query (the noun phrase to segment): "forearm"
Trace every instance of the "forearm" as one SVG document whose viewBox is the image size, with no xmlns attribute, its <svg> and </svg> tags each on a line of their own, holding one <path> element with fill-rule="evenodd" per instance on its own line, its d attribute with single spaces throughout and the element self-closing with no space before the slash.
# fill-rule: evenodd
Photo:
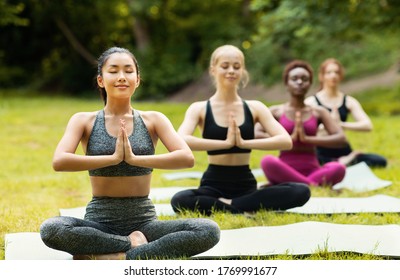
<svg viewBox="0 0 400 280">
<path fill-rule="evenodd" d="M 206 151 L 213 150 L 228 149 L 234 146 L 234 145 L 228 143 L 228 141 L 224 140 L 206 139 L 193 136 L 184 136 L 184 139 L 192 151 Z"/>
<path fill-rule="evenodd" d="M 267 150 L 290 150 L 292 147 L 292 141 L 290 137 L 291 136 L 283 135 L 278 135 L 276 136 L 271 136 L 273 137 L 259 139 L 245 140 L 242 141 L 242 145 L 240 145 L 240 148 L 248 149 Z"/>
<path fill-rule="evenodd" d="M 317 145 L 315 146 L 332 147 L 339 147 L 343 146 L 346 142 L 346 137 L 342 134 L 334 134 L 334 135 L 314 136 L 306 136 L 303 142 L 310 144 Z"/>
<path fill-rule="evenodd" d="M 54 156 L 53 161 L 53 169 L 56 171 L 83 171 L 95 169 L 104 167 L 118 164 L 119 160 L 113 155 L 105 155 L 93 156 L 79 155 L 71 153 L 61 153 L 63 154 Z"/>
<path fill-rule="evenodd" d="M 373 128 L 373 126 L 371 122 L 341 122 L 340 124 L 343 129 L 348 130 L 364 132 L 368 132 L 372 130 Z"/>
<path fill-rule="evenodd" d="M 150 155 L 136 155 L 129 159 L 124 160 L 131 165 L 150 168 L 163 169 L 177 169 L 190 168 L 194 166 L 194 156 L 190 150 L 176 150 L 164 154 Z"/>
</svg>

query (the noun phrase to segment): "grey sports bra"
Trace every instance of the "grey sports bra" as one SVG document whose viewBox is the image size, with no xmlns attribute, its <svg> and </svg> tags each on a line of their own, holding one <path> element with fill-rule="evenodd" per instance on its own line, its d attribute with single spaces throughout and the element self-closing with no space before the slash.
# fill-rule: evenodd
<svg viewBox="0 0 400 280">
<path fill-rule="evenodd" d="M 96 116 L 92 131 L 89 137 L 86 154 L 89 155 L 112 155 L 115 151 L 116 142 L 117 138 L 110 135 L 108 133 L 105 126 L 104 110 L 100 110 Z M 146 126 L 143 121 L 138 111 L 134 110 L 133 113 L 133 132 L 128 138 L 131 144 L 132 150 L 135 155 L 153 155 L 155 151 L 152 140 Z M 116 165 L 104 167 L 99 169 L 89 170 L 89 176 L 102 176 L 106 177 L 121 176 L 139 176 L 149 174 L 152 172 L 153 168 L 148 168 L 130 165 L 123 161 Z"/>
</svg>

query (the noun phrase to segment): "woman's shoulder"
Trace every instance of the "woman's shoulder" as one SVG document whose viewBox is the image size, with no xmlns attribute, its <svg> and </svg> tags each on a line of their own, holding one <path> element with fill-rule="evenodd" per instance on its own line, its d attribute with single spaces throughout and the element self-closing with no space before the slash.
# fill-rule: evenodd
<svg viewBox="0 0 400 280">
<path fill-rule="evenodd" d="M 268 108 L 266 104 L 259 100 L 243 100 L 243 102 L 245 102 L 250 108 L 255 109 L 263 109 Z"/>
<path fill-rule="evenodd" d="M 345 94 L 344 96 L 346 99 L 346 104 L 353 104 L 351 103 L 359 104 L 360 102 L 354 97 L 350 95 Z"/>
<path fill-rule="evenodd" d="M 269 108 L 271 112 L 275 117 L 279 117 L 284 114 L 285 110 L 285 104 L 275 104 L 277 105 L 273 105 L 269 107 Z"/>
<path fill-rule="evenodd" d="M 195 115 L 202 115 L 205 113 L 207 105 L 208 100 L 204 100 L 206 101 L 198 101 L 191 103 L 188 107 L 186 111 L 186 114 Z"/>
<path fill-rule="evenodd" d="M 246 102 L 250 108 L 253 114 L 253 115 L 257 115 L 262 116 L 266 114 L 272 114 L 275 118 L 280 115 L 283 109 L 284 104 L 281 104 L 268 106 L 262 102 L 258 100 L 246 100 Z"/>
<path fill-rule="evenodd" d="M 202 101 L 198 101 L 194 102 L 189 105 L 189 108 L 201 108 L 206 106 L 206 104 L 210 101 L 208 100 L 204 100 Z"/>
<path fill-rule="evenodd" d="M 146 125 L 150 125 L 151 124 L 156 126 L 159 125 L 163 125 L 171 122 L 167 116 L 163 113 L 159 111 L 154 110 L 150 110 L 146 111 L 136 110 L 139 114 L 142 119 L 146 124 Z"/>
<path fill-rule="evenodd" d="M 309 96 L 305 98 L 304 103 L 311 106 L 317 106 L 318 104 L 317 99 L 318 95 L 318 91 L 317 93 L 310 95 Z"/>
<path fill-rule="evenodd" d="M 97 115 L 99 111 L 94 111 L 96 112 L 78 112 L 72 115 L 69 120 L 68 122 L 67 129 L 72 129 L 77 130 L 75 129 L 82 130 L 90 130 L 92 127 Z"/>
<path fill-rule="evenodd" d="M 270 109 L 274 107 L 277 107 L 285 105 L 283 104 L 279 104 L 269 105 L 269 106 L 263 102 L 259 100 L 243 100 L 248 106 L 259 107 L 263 108 L 263 109 L 267 108 Z"/>
<path fill-rule="evenodd" d="M 143 118 L 144 119 L 157 119 L 163 117 L 165 117 L 165 114 L 159 111 L 151 110 L 141 111 L 143 110 L 136 110 L 134 111 L 138 112 L 139 116 Z"/>
<path fill-rule="evenodd" d="M 328 110 L 324 107 L 320 105 L 316 104 L 317 105 L 307 105 L 309 106 L 312 113 L 312 114 L 318 118 L 321 118 L 325 116 L 330 114 Z"/>
<path fill-rule="evenodd" d="M 90 121 L 94 119 L 100 111 L 95 111 L 91 112 L 78 112 L 72 115 L 71 119 L 69 120 L 74 121 L 78 121 L 84 123 L 88 121 Z"/>
</svg>

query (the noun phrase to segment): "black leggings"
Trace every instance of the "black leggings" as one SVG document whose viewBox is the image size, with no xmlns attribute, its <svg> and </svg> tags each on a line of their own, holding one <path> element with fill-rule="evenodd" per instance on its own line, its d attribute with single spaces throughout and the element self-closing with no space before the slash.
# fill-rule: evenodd
<svg viewBox="0 0 400 280">
<path fill-rule="evenodd" d="M 290 182 L 272 186 L 268 186 L 261 189 L 257 189 L 257 182 L 248 166 L 229 166 L 209 165 L 201 180 L 200 188 L 193 190 L 187 190 L 179 192 L 172 197 L 171 202 L 173 208 L 175 212 L 180 212 L 185 210 L 198 211 L 209 216 L 214 210 L 227 211 L 233 213 L 255 212 L 262 209 L 271 210 L 284 210 L 304 205 L 310 198 L 310 190 L 306 184 Z M 222 202 L 219 198 L 233 199 L 231 205 Z"/>
<path fill-rule="evenodd" d="M 198 218 L 163 221 L 157 220 L 154 207 L 150 200 L 146 197 L 120 198 L 96 197 L 87 205 L 85 219 L 62 216 L 50 218 L 41 225 L 40 233 L 43 241 L 48 247 L 67 252 L 73 255 L 92 255 L 125 252 L 128 259 L 180 258 L 192 256 L 203 252 L 213 247 L 219 241 L 220 231 L 218 225 L 211 220 Z M 141 231 L 149 242 L 132 249 L 128 235 L 134 231 Z"/>
<path fill-rule="evenodd" d="M 317 147 L 317 153 L 320 164 L 322 165 L 328 162 L 337 161 L 339 157 L 345 156 L 351 153 L 353 151 L 349 143 L 346 147 L 340 148 L 335 148 Z M 365 162 L 368 166 L 373 167 L 387 167 L 387 159 L 382 156 L 377 154 L 369 153 L 361 153 L 355 157 L 353 161 L 352 161 L 347 165 L 353 165 L 361 162 Z"/>
</svg>

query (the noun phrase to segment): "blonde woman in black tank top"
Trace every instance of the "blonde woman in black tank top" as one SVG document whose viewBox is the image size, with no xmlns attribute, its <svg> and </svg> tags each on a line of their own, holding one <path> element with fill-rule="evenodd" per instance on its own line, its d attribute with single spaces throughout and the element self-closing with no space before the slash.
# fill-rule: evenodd
<svg viewBox="0 0 400 280">
<path fill-rule="evenodd" d="M 171 203 L 176 213 L 185 210 L 197 210 L 208 215 L 214 210 L 228 211 L 234 213 L 254 212 L 263 209 L 282 210 L 303 205 L 310 197 L 308 186 L 304 184 L 290 183 L 258 189 L 256 180 L 249 167 L 251 150 L 275 150 L 290 149 L 292 145 L 291 138 L 284 128 L 276 121 L 269 110 L 262 102 L 255 100 L 243 100 L 239 95 L 238 88 L 247 84 L 248 76 L 242 51 L 231 45 L 225 45 L 216 49 L 211 56 L 209 71 L 217 89 L 210 99 L 193 103 L 188 108 L 183 122 L 178 130 L 193 151 L 207 151 L 209 165 L 202 178 L 198 189 L 179 192 L 172 198 Z M 260 123 L 269 134 L 268 138 L 254 139 L 254 127 L 255 123 Z M 202 131 L 202 137 L 197 137 L 193 135 L 197 127 Z"/>
</svg>

